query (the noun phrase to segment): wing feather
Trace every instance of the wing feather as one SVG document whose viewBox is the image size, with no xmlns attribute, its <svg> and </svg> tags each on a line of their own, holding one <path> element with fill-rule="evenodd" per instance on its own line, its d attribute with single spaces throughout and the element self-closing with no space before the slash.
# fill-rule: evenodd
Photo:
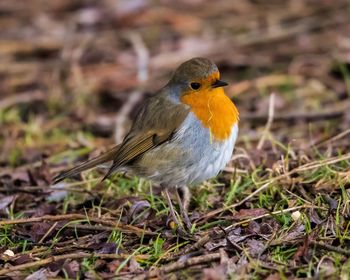
<svg viewBox="0 0 350 280">
<path fill-rule="evenodd" d="M 182 124 L 189 112 L 188 107 L 173 100 L 169 96 L 169 91 L 165 88 L 149 99 L 148 99 L 137 116 L 129 132 L 124 139 L 122 143 L 104 154 L 98 157 L 83 163 L 65 172 L 58 175 L 53 181 L 57 182 L 69 177 L 73 176 L 83 171 L 89 169 L 97 165 L 107 161 L 113 160 L 113 164 L 103 179 L 107 178 L 113 171 L 122 166 L 129 165 L 140 156 L 149 150 L 171 139 L 172 136 Z"/>
<path fill-rule="evenodd" d="M 172 102 L 167 95 L 161 92 L 154 98 L 150 98 L 136 118 L 134 125 L 124 140 L 115 158 L 111 167 L 105 176 L 103 180 L 109 176 L 114 171 L 121 166 L 130 164 L 134 160 L 149 150 L 171 139 L 172 136 L 181 125 L 189 113 L 189 109 L 182 104 Z M 165 113 L 164 108 L 168 109 Z"/>
</svg>

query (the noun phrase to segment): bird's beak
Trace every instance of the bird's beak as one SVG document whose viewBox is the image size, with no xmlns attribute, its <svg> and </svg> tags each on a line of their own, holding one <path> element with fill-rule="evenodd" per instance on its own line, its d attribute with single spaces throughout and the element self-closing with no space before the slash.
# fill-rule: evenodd
<svg viewBox="0 0 350 280">
<path fill-rule="evenodd" d="M 220 80 L 216 80 L 212 85 L 212 88 L 214 88 L 226 86 L 229 84 L 225 82 Z"/>
</svg>

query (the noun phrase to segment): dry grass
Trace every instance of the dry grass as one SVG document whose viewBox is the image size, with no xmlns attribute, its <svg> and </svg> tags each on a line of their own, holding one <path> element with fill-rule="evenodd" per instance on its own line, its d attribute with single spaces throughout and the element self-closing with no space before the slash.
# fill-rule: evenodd
<svg viewBox="0 0 350 280">
<path fill-rule="evenodd" d="M 39 0 L 31 0 L 30 5 L 20 1 L 1 1 L 0 6 L 0 85 L 1 92 L 0 107 L 0 278 L 23 279 L 29 275 L 36 279 L 47 277 L 62 279 L 143 279 L 147 278 L 200 279 L 291 279 L 299 278 L 346 279 L 350 275 L 349 210 L 350 156 L 349 152 L 350 84 L 349 1 L 259 1 L 220 1 L 215 6 L 209 1 L 183 1 L 164 4 L 145 1 L 82 1 L 54 0 L 44 4 Z M 137 109 L 148 95 L 166 82 L 172 69 L 185 59 L 198 55 L 210 57 L 217 63 L 225 80 L 230 82 L 227 92 L 241 112 L 240 134 L 231 163 L 217 178 L 191 188 L 190 216 L 194 225 L 191 236 L 180 236 L 169 220 L 168 209 L 159 189 L 148 182 L 120 173 L 100 184 L 102 172 L 98 170 L 86 172 L 77 178 L 52 186 L 52 176 L 77 162 L 99 153 L 124 136 Z"/>
</svg>

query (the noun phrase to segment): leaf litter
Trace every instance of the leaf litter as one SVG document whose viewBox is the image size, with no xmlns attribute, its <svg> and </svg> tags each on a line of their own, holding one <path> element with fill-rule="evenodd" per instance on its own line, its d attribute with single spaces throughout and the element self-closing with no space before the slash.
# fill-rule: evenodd
<svg viewBox="0 0 350 280">
<path fill-rule="evenodd" d="M 0 55 L 4 60 L 0 67 L 0 241 L 0 275 L 15 279 L 76 278 L 87 279 L 111 278 L 128 279 L 166 278 L 181 279 L 193 278 L 204 279 L 278 279 L 346 277 L 350 272 L 349 219 L 350 158 L 349 154 L 350 62 L 348 1 L 264 1 L 221 1 L 214 5 L 208 1 L 181 1 L 181 5 L 162 1 L 51 1 L 43 8 L 41 1 L 31 0 L 31 6 L 4 0 L 0 5 Z M 226 91 L 240 110 L 240 134 L 231 163 L 219 177 L 192 188 L 190 215 L 195 227 L 190 237 L 180 236 L 169 219 L 168 210 L 158 188 L 141 179 L 121 173 L 101 184 L 101 170 L 90 171 L 55 186 L 51 186 L 53 175 L 94 154 L 98 154 L 123 136 L 144 99 L 166 82 L 172 70 L 181 62 L 193 56 L 208 56 L 217 63 L 224 79 L 231 82 Z M 144 65 L 149 79 L 142 80 L 144 73 L 137 65 Z M 147 62 L 140 60 L 140 51 L 146 53 Z"/>
</svg>

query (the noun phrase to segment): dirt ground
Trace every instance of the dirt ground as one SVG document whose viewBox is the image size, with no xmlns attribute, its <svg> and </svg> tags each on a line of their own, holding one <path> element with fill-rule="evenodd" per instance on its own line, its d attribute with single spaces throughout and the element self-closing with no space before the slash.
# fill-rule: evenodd
<svg viewBox="0 0 350 280">
<path fill-rule="evenodd" d="M 250 0 L 238 1 L 182 0 L 178 1 L 156 0 L 73 0 L 33 0 L 21 1 L 1 0 L 0 8 L 0 279 L 270 279 L 350 279 L 350 203 L 350 0 Z M 89 171 L 53 186 L 52 180 L 55 175 L 81 161 L 99 154 L 123 139 L 137 111 L 145 99 L 166 83 L 172 72 L 181 62 L 196 56 L 208 57 L 217 64 L 225 81 L 230 82 L 225 92 L 235 103 L 240 113 L 239 135 L 231 162 L 218 177 L 191 188 L 190 216 L 194 226 L 190 236 L 182 236 L 171 221 L 167 204 L 158 187 L 143 179 L 126 174 L 117 174 L 102 183 L 103 170 Z"/>
</svg>

